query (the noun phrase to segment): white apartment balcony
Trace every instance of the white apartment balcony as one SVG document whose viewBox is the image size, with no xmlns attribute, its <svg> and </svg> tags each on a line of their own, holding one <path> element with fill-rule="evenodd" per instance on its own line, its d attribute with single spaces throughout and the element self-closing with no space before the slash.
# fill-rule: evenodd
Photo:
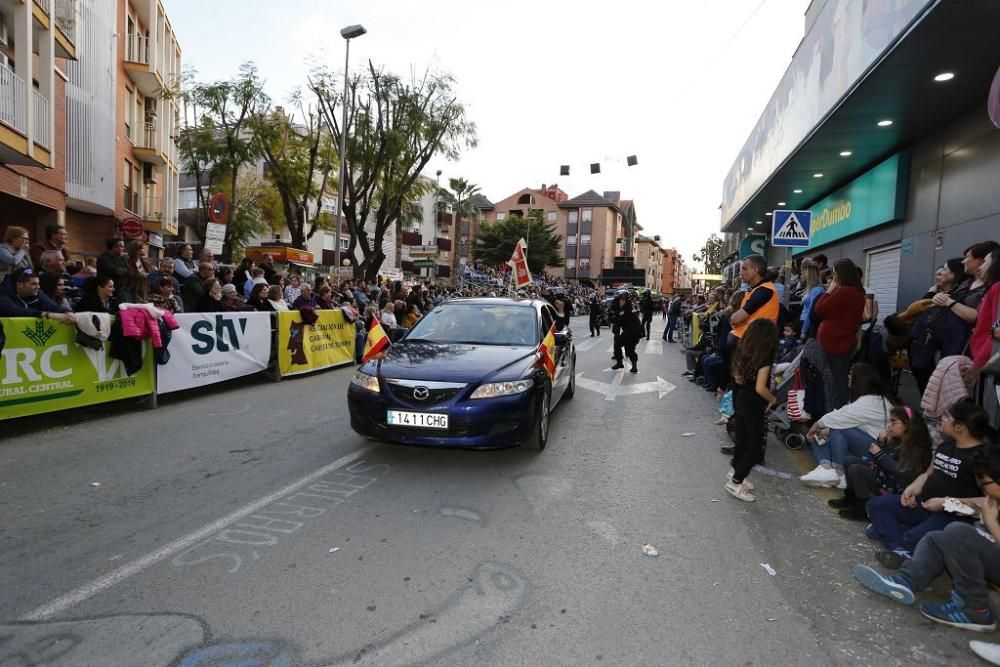
<svg viewBox="0 0 1000 667">
<path fill-rule="evenodd" d="M 34 89 L 29 96 L 27 84 L 5 64 L 0 64 L 0 162 L 38 167 L 51 167 L 51 123 L 49 102 Z M 34 149 L 29 152 L 28 123 L 29 114 L 31 114 Z"/>
<path fill-rule="evenodd" d="M 138 160 L 158 166 L 162 166 L 166 164 L 166 149 L 163 141 L 159 133 L 159 128 L 156 122 L 145 122 L 141 131 L 139 131 L 133 149 L 133 153 Z"/>
<path fill-rule="evenodd" d="M 139 216 L 143 221 L 153 223 L 159 225 L 162 221 L 161 201 L 152 190 L 148 190 L 143 197 L 143 201 L 141 206 L 142 210 Z"/>
<path fill-rule="evenodd" d="M 152 46 L 150 38 L 136 33 L 128 33 L 126 37 L 126 43 L 124 57 L 124 66 L 130 77 L 136 84 L 137 88 L 145 95 L 149 97 L 158 97 L 160 92 L 164 87 L 164 82 L 161 74 L 152 64 Z"/>
<path fill-rule="evenodd" d="M 76 60 L 76 28 L 78 17 L 78 0 L 32 0 L 33 29 L 35 33 L 36 54 L 37 53 L 38 31 L 54 29 L 55 56 L 62 58 Z"/>
</svg>

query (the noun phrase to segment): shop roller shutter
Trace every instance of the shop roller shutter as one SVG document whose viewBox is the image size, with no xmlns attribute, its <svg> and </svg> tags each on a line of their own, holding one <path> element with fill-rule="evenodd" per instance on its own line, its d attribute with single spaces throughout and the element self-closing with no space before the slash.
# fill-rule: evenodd
<svg viewBox="0 0 1000 667">
<path fill-rule="evenodd" d="M 868 253 L 868 267 L 866 271 L 865 280 L 867 291 L 874 294 L 879 306 L 879 317 L 880 321 L 897 310 L 897 299 L 899 279 L 901 250 L 899 246 L 891 248 Z"/>
</svg>

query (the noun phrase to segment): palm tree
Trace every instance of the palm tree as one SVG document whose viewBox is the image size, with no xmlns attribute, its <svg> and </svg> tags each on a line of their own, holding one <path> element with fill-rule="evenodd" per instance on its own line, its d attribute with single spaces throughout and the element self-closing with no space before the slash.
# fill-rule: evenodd
<svg viewBox="0 0 1000 667">
<path fill-rule="evenodd" d="M 453 210 L 456 229 L 452 263 L 453 270 L 458 266 L 458 245 L 459 227 L 461 223 L 465 222 L 478 215 L 478 211 L 473 202 L 473 198 L 479 193 L 480 189 L 478 185 L 470 183 L 465 178 L 449 178 L 449 190 L 442 188 L 439 193 L 440 200 Z M 474 239 L 470 241 L 474 244 Z"/>
</svg>

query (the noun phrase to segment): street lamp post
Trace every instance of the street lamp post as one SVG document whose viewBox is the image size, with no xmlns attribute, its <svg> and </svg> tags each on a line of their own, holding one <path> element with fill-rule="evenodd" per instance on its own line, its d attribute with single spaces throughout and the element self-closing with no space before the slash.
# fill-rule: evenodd
<svg viewBox="0 0 1000 667">
<path fill-rule="evenodd" d="M 337 209 L 335 237 L 335 266 L 339 281 L 341 264 L 341 232 L 345 191 L 346 169 L 346 142 L 348 115 L 348 101 L 347 97 L 349 69 L 349 48 L 351 39 L 364 35 L 367 31 L 362 25 L 352 25 L 341 29 L 341 35 L 345 40 L 346 44 L 345 51 L 344 84 L 342 95 L 342 104 L 343 108 L 341 134 L 339 145 L 339 175 Z"/>
</svg>

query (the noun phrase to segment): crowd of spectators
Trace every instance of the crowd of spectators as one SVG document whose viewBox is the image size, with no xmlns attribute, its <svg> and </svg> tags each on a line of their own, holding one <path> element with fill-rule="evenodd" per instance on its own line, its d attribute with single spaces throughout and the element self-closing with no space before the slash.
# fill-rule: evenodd
<svg viewBox="0 0 1000 667">
<path fill-rule="evenodd" d="M 787 274 L 754 255 L 743 261 L 737 290 L 718 289 L 703 300 L 694 297 L 681 305 L 687 319 L 702 326 L 703 335 L 689 338 L 686 376 L 715 394 L 724 403 L 734 444 L 722 448 L 731 461 L 724 489 L 739 500 L 756 501 L 753 484 L 747 479 L 754 466 L 762 462 L 769 423 L 778 410 L 803 429 L 817 467 L 799 479 L 806 486 L 841 489 L 844 495 L 828 501 L 842 519 L 867 522 L 864 533 L 876 546 L 873 555 L 883 572 L 862 563 L 853 569 L 858 584 L 897 603 L 915 604 L 916 596 L 942 574 L 950 574 L 953 587 L 948 601 L 921 603 L 920 612 L 931 620 L 968 630 L 994 630 L 996 621 L 988 603 L 989 584 L 1000 586 L 1000 448 L 997 444 L 1000 331 L 1000 244 L 984 240 L 937 267 L 932 283 L 922 298 L 880 318 L 875 297 L 864 289 L 862 271 L 848 258 L 829 264 L 823 254 L 794 262 Z M 974 652 L 1000 665 L 1000 645 L 973 641 Z M 792 400 L 788 374 L 797 380 Z"/>
</svg>

